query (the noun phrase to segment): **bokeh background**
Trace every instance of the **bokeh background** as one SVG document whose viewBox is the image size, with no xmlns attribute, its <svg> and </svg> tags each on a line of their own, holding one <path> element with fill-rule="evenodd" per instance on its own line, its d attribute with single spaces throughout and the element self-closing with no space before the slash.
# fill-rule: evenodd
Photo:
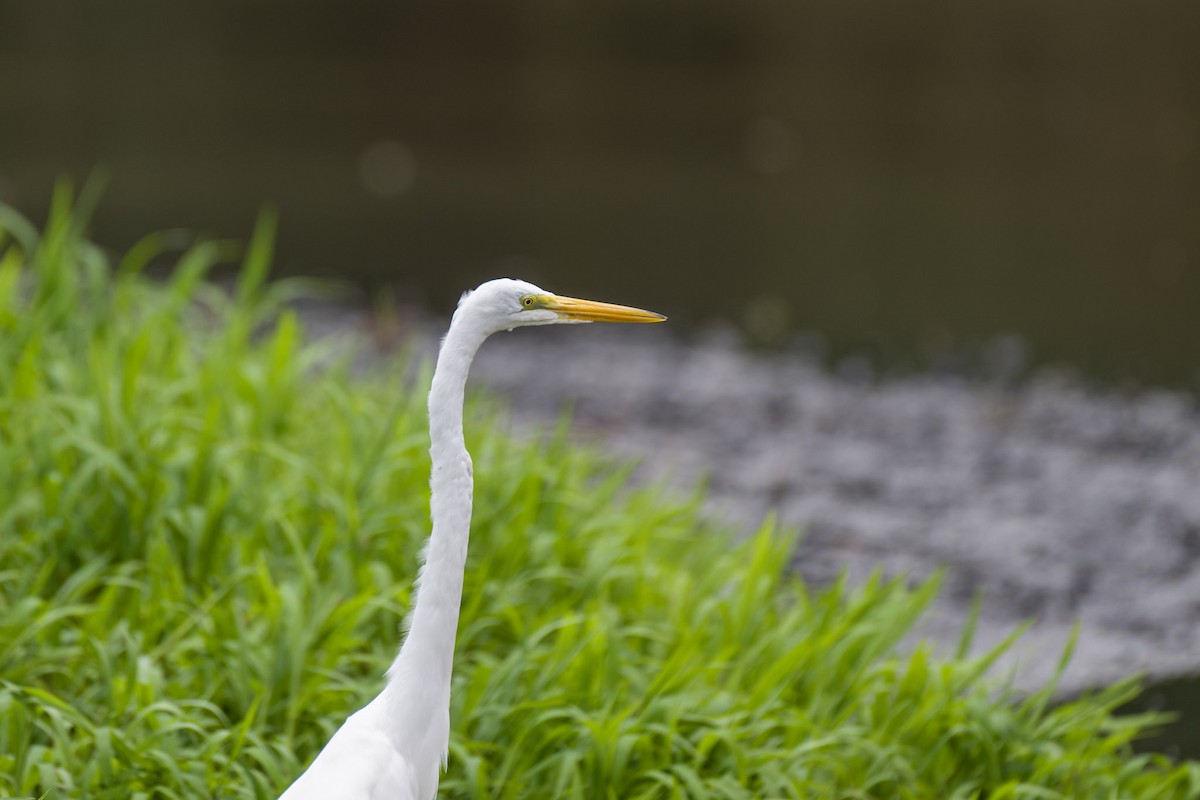
<svg viewBox="0 0 1200 800">
<path fill-rule="evenodd" d="M 280 270 L 345 278 L 445 312 L 463 288 L 500 273 L 526 277 L 564 293 L 589 294 L 666 310 L 686 328 L 718 320 L 737 326 L 754 343 L 785 347 L 797 331 L 817 331 L 828 354 L 863 353 L 890 367 L 929 367 L 972 358 L 1003 336 L 1029 364 L 1066 363 L 1102 380 L 1200 387 L 1200 5 L 1186 0 L 960 3 L 817 0 L 813 2 L 469 2 L 172 0 L 105 3 L 0 1 L 0 199 L 40 219 L 56 176 L 106 168 L 111 178 L 93 230 L 100 241 L 119 251 L 150 230 L 182 226 L 223 237 L 244 237 L 263 202 L 281 209 Z"/>
</svg>

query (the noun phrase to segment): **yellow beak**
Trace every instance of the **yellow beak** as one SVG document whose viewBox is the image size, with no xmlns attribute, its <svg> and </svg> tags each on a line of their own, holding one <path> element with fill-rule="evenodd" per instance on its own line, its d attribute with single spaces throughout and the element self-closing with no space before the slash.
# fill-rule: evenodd
<svg viewBox="0 0 1200 800">
<path fill-rule="evenodd" d="M 653 323 L 665 321 L 666 317 L 657 313 L 632 307 L 555 295 L 549 295 L 539 299 L 542 308 L 554 311 L 567 319 L 590 322 Z"/>
</svg>

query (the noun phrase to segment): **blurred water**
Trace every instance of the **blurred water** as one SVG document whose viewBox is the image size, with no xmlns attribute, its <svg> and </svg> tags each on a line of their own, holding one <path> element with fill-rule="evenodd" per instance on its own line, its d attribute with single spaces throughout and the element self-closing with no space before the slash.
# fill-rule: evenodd
<svg viewBox="0 0 1200 800">
<path fill-rule="evenodd" d="M 860 352 L 893 366 L 939 364 L 999 334 L 1018 334 L 1035 362 L 1064 361 L 1101 376 L 1190 385 L 1200 380 L 1200 8 L 1183 0 L 945 5 L 925 0 L 754 4 L 728 2 L 404 3 L 354 1 L 333 4 L 180 0 L 100 4 L 46 0 L 0 4 L 0 197 L 39 216 L 54 176 L 107 164 L 114 177 L 95 227 L 100 238 L 119 249 L 153 228 L 184 226 L 223 236 L 244 236 L 261 202 L 276 201 L 282 212 L 281 264 L 286 270 L 398 285 L 407 296 L 445 310 L 462 288 L 500 273 L 520 274 L 553 289 L 658 307 L 682 325 L 719 317 L 739 325 L 756 341 L 777 345 L 795 330 L 817 330 L 833 353 Z"/>
<path fill-rule="evenodd" d="M 1135 748 L 1140 752 L 1163 752 L 1177 759 L 1184 758 L 1200 760 L 1200 727 L 1195 722 L 1200 719 L 1200 678 L 1188 677 L 1163 682 L 1149 686 L 1139 698 L 1121 710 L 1128 713 L 1137 713 L 1149 711 L 1167 712 L 1176 716 L 1175 720 L 1164 726 L 1153 736 L 1135 741 Z"/>
</svg>

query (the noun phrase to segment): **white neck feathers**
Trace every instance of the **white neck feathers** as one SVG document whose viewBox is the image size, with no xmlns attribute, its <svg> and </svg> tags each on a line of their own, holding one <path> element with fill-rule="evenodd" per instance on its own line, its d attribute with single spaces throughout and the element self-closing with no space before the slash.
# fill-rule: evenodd
<svg viewBox="0 0 1200 800">
<path fill-rule="evenodd" d="M 432 530 L 425 549 L 425 560 L 417 580 L 408 634 L 388 673 L 391 714 L 397 715 L 395 730 L 413 734 L 411 742 L 397 742 L 401 748 L 428 746 L 430 739 L 440 740 L 441 752 L 436 754 L 444 759 L 448 740 L 450 681 L 471 521 L 473 484 L 471 460 L 463 438 L 463 402 L 469 366 L 487 334 L 457 312 L 441 347 L 429 395 Z M 436 731 L 444 731 L 444 736 L 429 736 Z"/>
</svg>

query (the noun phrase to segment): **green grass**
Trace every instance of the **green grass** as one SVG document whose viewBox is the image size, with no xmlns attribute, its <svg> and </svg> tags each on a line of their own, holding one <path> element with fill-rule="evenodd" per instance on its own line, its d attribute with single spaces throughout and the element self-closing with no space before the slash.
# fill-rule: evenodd
<svg viewBox="0 0 1200 800">
<path fill-rule="evenodd" d="M 141 275 L 169 242 L 151 236 L 115 262 L 86 240 L 83 229 L 92 200 L 60 189 L 43 233 L 6 208 L 0 211 L 0 796 L 63 798 L 272 798 L 294 778 L 347 714 L 375 693 L 396 647 L 427 522 L 426 381 L 406 382 L 403 362 L 364 374 L 351 373 L 352 352 L 306 343 L 296 317 L 280 308 L 296 285 L 266 282 L 274 222 L 265 215 L 249 244 L 233 299 L 204 278 L 229 248 L 205 241 L 186 248 L 165 283 Z M 738 545 L 686 503 L 627 485 L 624 470 L 570 444 L 561 431 L 536 444 L 496 434 L 496 413 L 485 399 L 472 398 L 467 417 L 478 487 L 454 684 L 450 770 L 441 783 L 445 797 L 724 798 L 1180 798 L 1200 796 L 1200 765 L 1132 754 L 1129 742 L 1150 719 L 1115 718 L 1111 712 L 1136 692 L 1128 682 L 1057 707 L 1048 703 L 1050 690 L 1019 700 L 984 676 L 990 659 L 935 657 L 924 647 L 899 655 L 895 650 L 938 588 L 877 580 L 813 592 L 788 571 L 794 539 L 770 528 Z"/>
</svg>

